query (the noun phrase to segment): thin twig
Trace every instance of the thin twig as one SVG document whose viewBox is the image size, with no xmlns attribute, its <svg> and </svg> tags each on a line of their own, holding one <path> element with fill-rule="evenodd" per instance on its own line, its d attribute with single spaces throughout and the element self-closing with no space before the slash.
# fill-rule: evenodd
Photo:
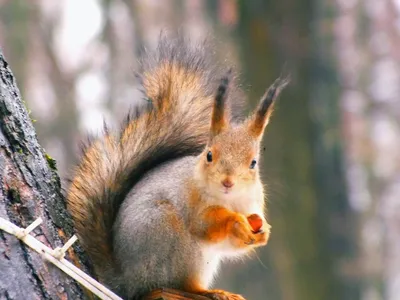
<svg viewBox="0 0 400 300">
<path fill-rule="evenodd" d="M 38 253 L 44 258 L 56 266 L 74 279 L 101 299 L 114 300 L 123 300 L 121 298 L 111 291 L 65 259 L 61 257 L 58 258 L 54 256 L 56 252 L 42 243 L 30 234 L 28 233 L 31 231 L 41 223 L 41 218 L 38 219 L 25 229 L 21 228 L 6 220 L 0 217 L 0 228 L 6 232 L 17 237 L 23 242 Z M 64 252 L 76 241 L 76 237 L 70 239 L 64 247 L 59 248 L 59 252 Z"/>
</svg>

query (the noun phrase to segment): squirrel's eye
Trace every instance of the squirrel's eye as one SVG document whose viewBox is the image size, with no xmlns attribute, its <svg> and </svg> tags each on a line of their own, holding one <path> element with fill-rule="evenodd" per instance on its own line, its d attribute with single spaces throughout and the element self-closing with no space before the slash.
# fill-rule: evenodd
<svg viewBox="0 0 400 300">
<path fill-rule="evenodd" d="M 250 165 L 250 169 L 254 169 L 256 165 L 257 161 L 254 159 L 253 159 Z"/>
<path fill-rule="evenodd" d="M 207 154 L 207 161 L 210 162 L 212 161 L 212 153 L 210 150 Z"/>
</svg>

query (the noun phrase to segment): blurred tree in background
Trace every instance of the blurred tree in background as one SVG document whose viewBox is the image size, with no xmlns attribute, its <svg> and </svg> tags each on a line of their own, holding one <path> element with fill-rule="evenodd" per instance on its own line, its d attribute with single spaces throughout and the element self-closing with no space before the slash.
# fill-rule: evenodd
<svg viewBox="0 0 400 300">
<path fill-rule="evenodd" d="M 141 100 L 134 74 L 143 47 L 154 48 L 161 29 L 181 30 L 196 41 L 209 35 L 214 37 L 218 58 L 232 62 L 240 71 L 250 107 L 254 107 L 267 87 L 286 68 L 292 73 L 292 85 L 283 93 L 265 138 L 263 177 L 267 185 L 270 222 L 273 228 L 270 243 L 250 259 L 225 266 L 215 286 L 241 293 L 250 299 L 316 299 L 400 299 L 400 232 L 398 225 L 400 218 L 400 166 L 399 87 L 399 36 L 400 6 L 397 0 L 285 0 L 278 1 L 200 0 L 84 0 L 41 1 L 0 0 L 0 45 L 13 70 L 24 98 L 32 112 L 39 139 L 48 152 L 56 158 L 62 176 L 66 176 L 77 157 L 79 142 L 89 133 L 95 134 L 101 131 L 103 119 L 116 127 L 128 108 Z"/>
</svg>

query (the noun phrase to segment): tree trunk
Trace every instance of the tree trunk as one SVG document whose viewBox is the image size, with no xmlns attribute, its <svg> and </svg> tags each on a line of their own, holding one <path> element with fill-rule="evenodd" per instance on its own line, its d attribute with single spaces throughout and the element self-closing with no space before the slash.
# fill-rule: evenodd
<svg viewBox="0 0 400 300">
<path fill-rule="evenodd" d="M 55 161 L 43 151 L 37 140 L 35 131 L 26 108 L 21 100 L 13 75 L 0 51 L 0 216 L 22 228 L 26 227 L 39 217 L 44 221 L 31 234 L 51 248 L 62 246 L 73 234 L 73 228 L 71 219 L 67 212 L 64 198 L 61 192 L 60 180 L 56 171 Z M 80 286 L 71 278 L 54 266 L 43 260 L 41 256 L 22 243 L 15 237 L 0 230 L 0 299 L 84 299 L 84 293 Z M 78 245 L 68 251 L 67 258 L 81 268 L 87 271 L 88 262 Z"/>
</svg>

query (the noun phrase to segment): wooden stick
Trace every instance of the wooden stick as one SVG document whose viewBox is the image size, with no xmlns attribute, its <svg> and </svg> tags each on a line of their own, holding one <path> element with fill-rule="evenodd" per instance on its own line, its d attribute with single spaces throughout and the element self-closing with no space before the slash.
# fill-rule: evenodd
<svg viewBox="0 0 400 300">
<path fill-rule="evenodd" d="M 186 292 L 174 289 L 164 288 L 160 289 L 155 290 L 143 299 L 144 300 L 211 300 L 207 297 L 203 296 Z"/>
<path fill-rule="evenodd" d="M 48 247 L 27 232 L 31 230 L 42 222 L 38 219 L 26 229 L 20 228 L 7 220 L 0 217 L 0 229 L 12 235 L 17 236 L 21 241 L 40 254 L 44 258 L 56 266 L 81 284 L 101 299 L 114 300 L 123 300 L 121 298 L 101 284 L 76 267 L 65 259 L 64 258 L 58 259 L 53 256 L 54 250 Z M 70 244 L 76 239 L 73 238 Z"/>
</svg>

